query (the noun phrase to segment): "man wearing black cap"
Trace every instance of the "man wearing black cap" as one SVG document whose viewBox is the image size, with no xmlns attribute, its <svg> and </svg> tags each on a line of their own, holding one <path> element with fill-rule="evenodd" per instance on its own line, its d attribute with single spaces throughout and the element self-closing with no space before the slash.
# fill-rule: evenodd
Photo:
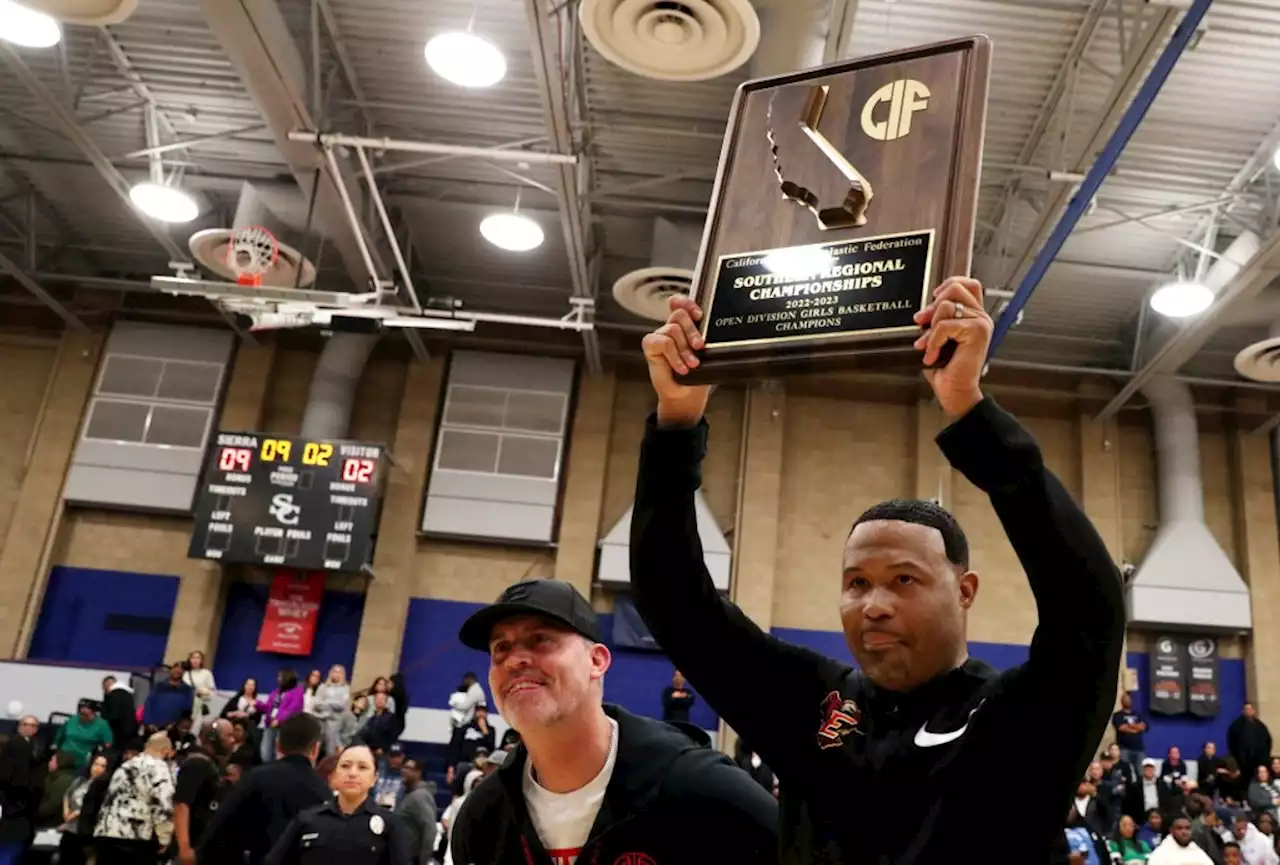
<svg viewBox="0 0 1280 865">
<path fill-rule="evenodd" d="M 823 581 L 858 667 L 773 638 L 718 593 L 705 567 L 697 529 L 695 497 L 708 435 L 703 416 L 710 389 L 684 385 L 675 377 L 698 365 L 701 310 L 689 297 L 672 297 L 669 322 L 643 339 L 644 351 L 658 404 L 642 445 L 631 533 L 631 580 L 636 606 L 654 637 L 702 696 L 759 754 L 780 779 L 782 854 L 786 862 L 916 865 L 972 858 L 974 803 L 1002 801 L 1001 843 L 1029 862 L 1045 860 L 1115 703 L 1125 620 L 1120 572 L 1085 514 L 1046 466 L 1033 437 L 980 390 L 992 329 L 978 281 L 957 277 L 945 281 L 915 318 L 926 379 L 950 424 L 936 440 L 953 467 L 987 495 L 1028 577 L 1040 618 L 1025 664 L 1001 673 L 967 655 L 967 616 L 980 588 L 964 534 L 954 517 L 935 502 L 894 500 L 875 505 L 857 519 L 844 544 L 841 576 L 808 575 Z M 831 454 L 831 470 L 854 480 L 880 457 L 852 439 L 846 453 Z M 1035 755 L 1036 777 L 1011 793 L 1007 774 L 988 770 L 1012 755 Z M 956 343 L 948 364 L 932 369 L 948 342 Z"/>
<path fill-rule="evenodd" d="M 671 726 L 603 704 L 603 683 L 612 658 L 591 605 L 568 583 L 544 580 L 517 583 L 465 622 L 458 636 L 464 645 L 490 654 L 489 684 L 497 709 L 523 740 L 497 772 L 469 793 L 452 828 L 450 841 L 453 862 L 501 865 L 600 863 L 771 863 L 777 860 L 776 801 L 722 755 Z"/>
</svg>

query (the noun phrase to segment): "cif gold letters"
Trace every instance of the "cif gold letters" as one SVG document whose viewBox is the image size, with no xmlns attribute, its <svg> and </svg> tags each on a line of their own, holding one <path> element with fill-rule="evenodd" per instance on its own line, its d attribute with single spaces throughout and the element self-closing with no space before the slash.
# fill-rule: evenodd
<svg viewBox="0 0 1280 865">
<path fill-rule="evenodd" d="M 879 88 L 864 105 L 861 114 L 861 123 L 864 133 L 871 138 L 882 141 L 891 141 L 904 137 L 910 133 L 912 116 L 917 112 L 927 109 L 930 92 L 927 86 L 919 81 L 911 79 L 898 79 Z M 880 108 L 887 103 L 887 118 Z"/>
</svg>

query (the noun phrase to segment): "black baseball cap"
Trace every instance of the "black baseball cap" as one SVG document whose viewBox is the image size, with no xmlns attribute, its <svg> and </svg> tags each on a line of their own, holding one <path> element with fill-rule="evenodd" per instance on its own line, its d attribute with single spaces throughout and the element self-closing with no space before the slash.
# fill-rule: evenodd
<svg viewBox="0 0 1280 865">
<path fill-rule="evenodd" d="M 459 632 L 459 640 L 467 647 L 488 653 L 490 636 L 494 626 L 505 619 L 521 615 L 535 615 L 550 619 L 595 642 L 604 642 L 599 620 L 588 601 L 569 583 L 550 579 L 539 579 L 520 582 L 506 589 L 493 604 L 478 610 L 464 622 Z"/>
</svg>

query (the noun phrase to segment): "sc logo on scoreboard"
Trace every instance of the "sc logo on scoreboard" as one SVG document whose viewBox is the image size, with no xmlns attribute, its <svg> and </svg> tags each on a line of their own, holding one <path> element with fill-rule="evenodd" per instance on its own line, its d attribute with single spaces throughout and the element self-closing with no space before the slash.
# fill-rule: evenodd
<svg viewBox="0 0 1280 865">
<path fill-rule="evenodd" d="M 273 498 L 268 510 L 271 516 L 283 525 L 296 526 L 299 522 L 302 507 L 294 503 L 292 494 L 276 494 Z"/>
</svg>

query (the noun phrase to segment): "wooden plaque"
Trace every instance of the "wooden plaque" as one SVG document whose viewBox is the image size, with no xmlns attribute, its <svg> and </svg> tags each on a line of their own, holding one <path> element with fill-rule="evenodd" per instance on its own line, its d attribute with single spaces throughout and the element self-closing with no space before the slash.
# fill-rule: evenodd
<svg viewBox="0 0 1280 865">
<path fill-rule="evenodd" d="M 948 276 L 969 274 L 981 167 L 991 48 L 986 36 L 975 36 L 833 64 L 803 72 L 743 83 L 734 98 L 692 290 L 703 311 L 701 365 L 683 379 L 693 384 L 770 377 L 786 372 L 920 362 L 911 345 L 921 332 L 912 319 L 936 284 Z"/>
</svg>

